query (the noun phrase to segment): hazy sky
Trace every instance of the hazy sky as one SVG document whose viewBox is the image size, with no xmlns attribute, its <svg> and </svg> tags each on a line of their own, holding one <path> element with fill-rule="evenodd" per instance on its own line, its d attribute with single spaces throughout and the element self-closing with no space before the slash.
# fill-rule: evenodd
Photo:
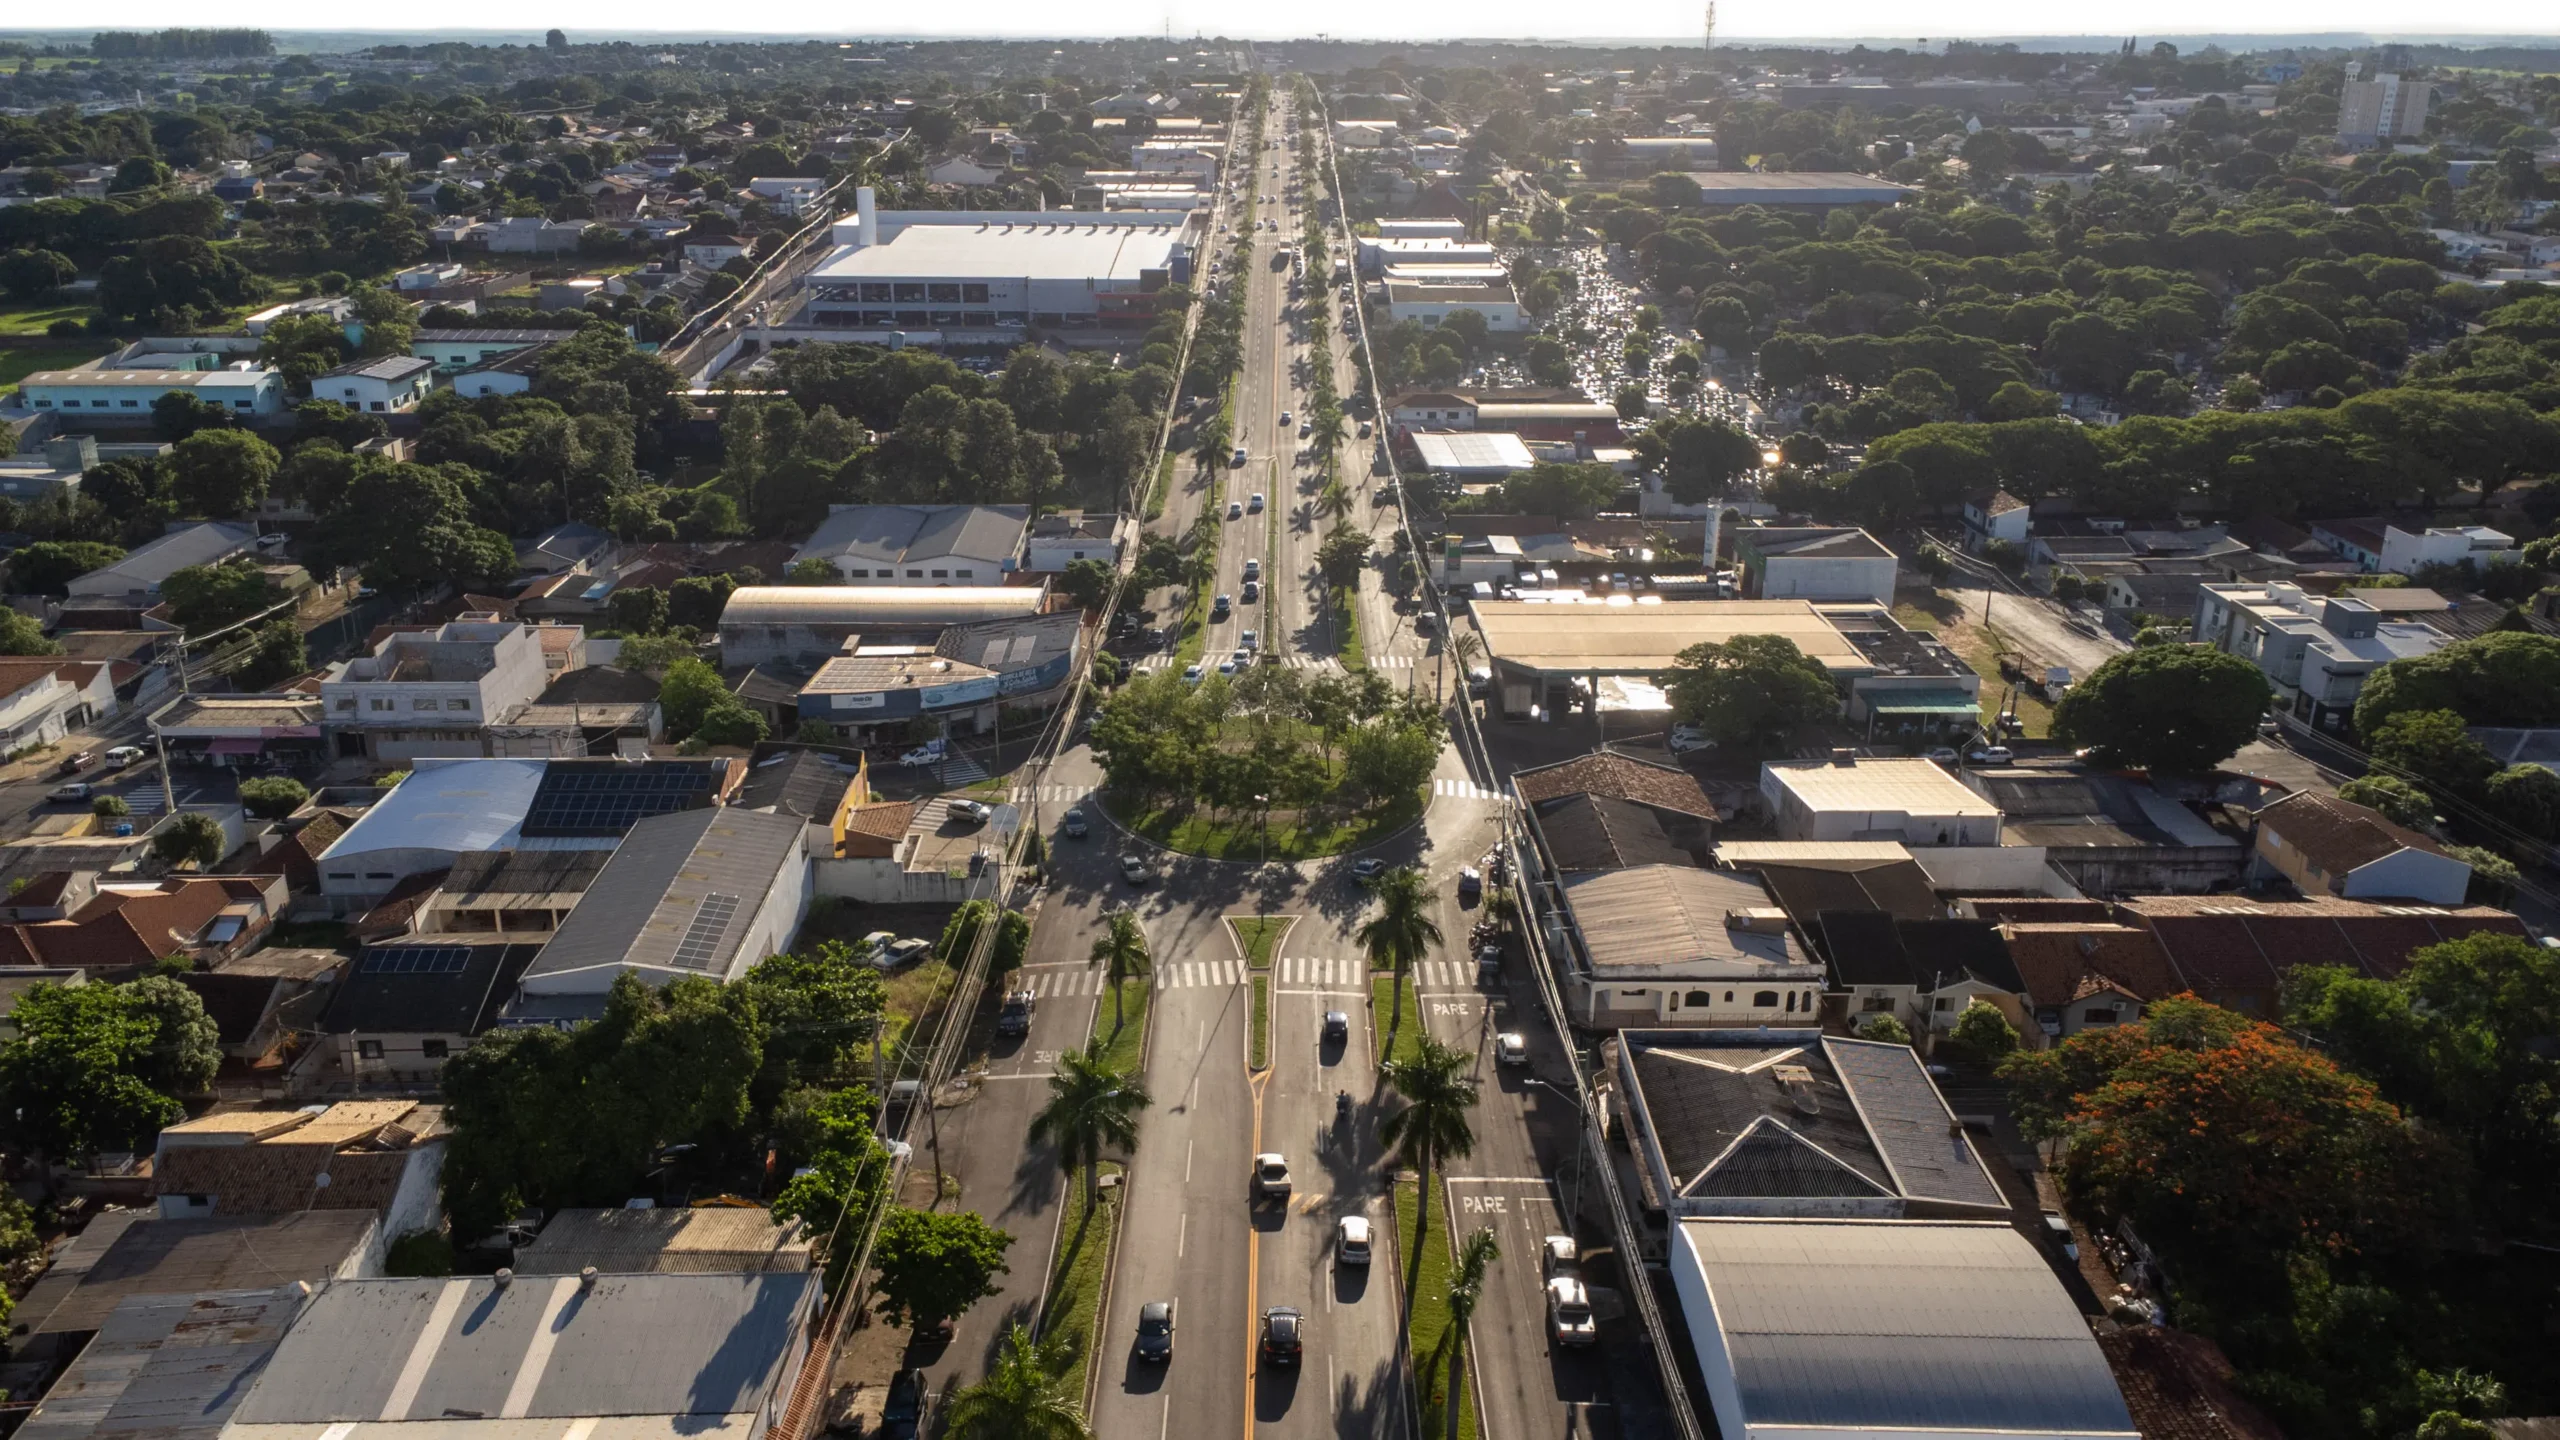
<svg viewBox="0 0 2560 1440">
<path fill-rule="evenodd" d="M 1298 0 L 1294 3 L 1212 4 L 1197 0 L 970 0 L 966 3 L 876 5 L 830 0 L 780 0 L 709 6 L 660 0 L 443 0 L 426 9 L 396 12 L 354 9 L 326 0 L 117 0 L 92 12 L 101 26 L 256 25 L 273 30 L 448 27 L 489 30 L 558 25 L 586 40 L 639 30 L 694 31 L 709 29 L 858 34 L 1094 35 L 1156 33 L 1170 20 L 1175 30 L 1263 38 L 1312 33 L 1391 38 L 1529 36 L 1553 39 L 1680 36 L 1697 33 L 1705 4 L 1620 0 L 1568 5 L 1551 0 L 1471 0 L 1462 4 L 1383 0 Z M 2350 30 L 2509 33 L 2534 21 L 2515 9 L 2461 12 L 2368 0 L 2268 0 L 2238 7 L 2225 0 L 2154 0 L 2139 6 L 2059 6 L 2037 0 L 1976 0 L 1962 7 L 1919 6 L 1887 0 L 1816 0 L 1808 5 L 1734 0 L 1720 5 L 1719 32 L 1736 38 L 1842 36 L 1903 38 L 1988 35 L 2338 32 Z M 71 12 L 52 10 L 47 23 L 62 24 Z"/>
</svg>

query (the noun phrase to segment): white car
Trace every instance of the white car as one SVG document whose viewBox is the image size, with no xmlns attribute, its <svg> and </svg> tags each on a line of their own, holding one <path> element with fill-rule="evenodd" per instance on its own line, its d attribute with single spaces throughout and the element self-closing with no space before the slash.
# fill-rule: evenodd
<svg viewBox="0 0 2560 1440">
<path fill-rule="evenodd" d="M 1257 647 L 1257 636 L 1256 631 L 1248 629 L 1241 632 L 1237 653 L 1239 657 L 1248 657 Z"/>
<path fill-rule="evenodd" d="M 1545 1287 L 1551 1335 L 1556 1344 L 1580 1347 L 1596 1344 L 1598 1337 L 1595 1319 L 1584 1282 L 1577 1277 L 1560 1275 L 1548 1281 Z"/>
<path fill-rule="evenodd" d="M 1236 657 L 1231 656 L 1218 664 L 1216 668 L 1218 673 L 1225 676 L 1232 676 L 1238 673 L 1241 663 Z"/>
<path fill-rule="evenodd" d="M 1530 1061 L 1524 1034 L 1517 1032 L 1504 1032 L 1497 1035 L 1495 1041 L 1495 1051 L 1497 1063 L 1504 1066 L 1524 1066 Z"/>
<path fill-rule="evenodd" d="M 1280 1154 L 1267 1152 L 1254 1156 L 1252 1163 L 1252 1186 L 1255 1196 L 1263 1198 L 1276 1198 L 1285 1202 L 1291 1192 L 1291 1178 L 1285 1157 Z"/>
<path fill-rule="evenodd" d="M 922 746 L 905 752 L 900 759 L 900 765 L 911 767 L 930 765 L 941 761 L 945 754 L 945 741 L 936 738 Z"/>
<path fill-rule="evenodd" d="M 1967 758 L 1972 764 L 1988 766 L 2009 764 L 2014 760 L 2013 752 L 2006 746 L 1995 745 L 1986 747 L 1979 747 L 1970 752 Z"/>
<path fill-rule="evenodd" d="M 1579 1274 L 1579 1257 L 1578 1244 L 1571 1235 L 1552 1234 L 1544 1237 L 1541 1244 L 1542 1274 L 1550 1279 L 1562 1276 Z"/>
<path fill-rule="evenodd" d="M 1704 736 L 1699 727 L 1689 724 L 1675 725 L 1668 734 L 1667 747 L 1672 754 L 1679 754 L 1713 748 L 1713 742 Z"/>
<path fill-rule="evenodd" d="M 1195 684 L 1200 683 L 1204 677 L 1204 667 L 1196 662 L 1183 668 L 1182 677 L 1185 682 Z"/>
<path fill-rule="evenodd" d="M 1373 1246 L 1371 1222 L 1364 1216 L 1350 1215 L 1341 1218 L 1337 1225 L 1335 1240 L 1335 1257 L 1338 1264 L 1366 1266 L 1371 1263 Z"/>
<path fill-rule="evenodd" d="M 145 753 L 140 747 L 130 746 L 117 746 L 105 750 L 102 757 L 106 765 L 111 768 L 122 768 L 136 763 L 144 758 Z"/>
<path fill-rule="evenodd" d="M 1155 872 L 1147 862 L 1135 856 L 1123 855 L 1119 862 L 1124 880 L 1133 887 L 1143 887 L 1152 883 L 1155 878 Z"/>
</svg>

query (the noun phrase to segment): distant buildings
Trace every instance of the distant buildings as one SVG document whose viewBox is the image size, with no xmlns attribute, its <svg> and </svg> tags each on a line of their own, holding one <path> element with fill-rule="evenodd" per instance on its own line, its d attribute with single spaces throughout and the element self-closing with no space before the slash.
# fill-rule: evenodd
<svg viewBox="0 0 2560 1440">
<path fill-rule="evenodd" d="M 834 566 L 845 581 L 857 585 L 962 587 L 999 584 L 1022 564 L 1031 517 L 1029 506 L 933 505 L 836 505 L 793 557 L 793 564 L 822 559 Z"/>
<path fill-rule="evenodd" d="M 2391 138 L 2422 135 L 2433 89 L 2425 82 L 2405 81 L 2397 73 L 2379 72 L 2370 80 L 2359 79 L 2360 66 L 2351 63 L 2347 68 L 2348 77 L 2340 92 L 2336 137 L 2341 144 L 2355 148 L 2369 148 Z"/>
<path fill-rule="evenodd" d="M 879 211 L 869 186 L 856 191 L 857 217 L 834 226 L 835 250 L 803 279 L 804 303 L 794 324 L 830 330 L 979 331 L 1143 329 L 1155 321 L 1157 293 L 1189 278 L 1196 239 L 1193 210 L 1084 212 Z"/>
<path fill-rule="evenodd" d="M 2354 598 L 2315 596 L 2288 582 L 2262 585 L 2206 584 L 2199 588 L 2194 638 L 2258 664 L 2281 702 L 2304 724 L 2336 732 L 2349 726 L 2364 680 L 2384 664 L 2433 652 L 2451 641 L 2445 633 L 2421 623 L 2387 621 L 2375 606 Z"/>
</svg>

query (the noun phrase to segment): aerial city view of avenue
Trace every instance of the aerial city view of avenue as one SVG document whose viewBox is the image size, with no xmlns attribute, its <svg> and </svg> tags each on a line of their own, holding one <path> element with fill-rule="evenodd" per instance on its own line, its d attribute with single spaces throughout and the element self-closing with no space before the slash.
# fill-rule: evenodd
<svg viewBox="0 0 2560 1440">
<path fill-rule="evenodd" d="M 0 24 L 0 1440 L 2466 1440 L 2560 1438 L 2560 37 L 2339 30 L 2389 17 L 2271 5 L 2263 27 L 2050 39 L 1995 0 L 1973 38 L 1878 37 L 1891 14 L 1637 18 L 1324 6 L 1296 17 L 1037 12 L 1015 0 L 935 18 L 623 8 L 361 19 L 331 8 L 124 1 Z"/>
</svg>

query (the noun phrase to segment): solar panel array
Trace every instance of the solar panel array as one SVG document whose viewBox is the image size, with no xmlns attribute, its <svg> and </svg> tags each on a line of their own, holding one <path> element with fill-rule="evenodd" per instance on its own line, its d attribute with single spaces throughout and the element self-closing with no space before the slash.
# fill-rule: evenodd
<svg viewBox="0 0 2560 1440">
<path fill-rule="evenodd" d="M 717 956 L 720 942 L 740 905 L 739 896 L 713 892 L 706 894 L 700 902 L 695 916 L 671 958 L 671 964 L 680 968 L 703 971 L 710 971 Z"/>
<path fill-rule="evenodd" d="M 641 819 L 693 808 L 706 800 L 713 783 L 712 767 L 694 764 L 596 767 L 550 764 L 527 811 L 520 832 L 527 836 L 619 836 Z"/>
<path fill-rule="evenodd" d="M 405 946 L 373 948 L 365 954 L 363 969 L 369 974 L 458 974 L 467 967 L 471 953 L 470 946 Z"/>
</svg>

